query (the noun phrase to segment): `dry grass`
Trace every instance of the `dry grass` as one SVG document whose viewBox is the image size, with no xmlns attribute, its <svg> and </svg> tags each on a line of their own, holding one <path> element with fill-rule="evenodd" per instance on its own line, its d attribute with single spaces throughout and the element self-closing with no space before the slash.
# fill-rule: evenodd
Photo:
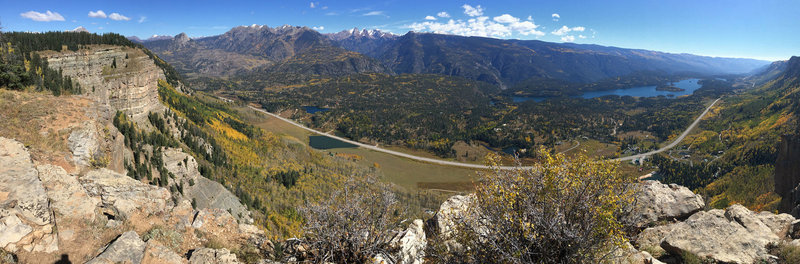
<svg viewBox="0 0 800 264">
<path fill-rule="evenodd" d="M 0 128 L 0 136 L 15 139 L 21 142 L 29 148 L 33 159 L 61 166 L 70 171 L 74 168 L 67 160 L 71 155 L 67 146 L 67 139 L 73 127 L 89 119 L 86 114 L 87 108 L 91 103 L 88 99 L 72 96 L 55 97 L 51 95 L 42 93 L 35 93 L 0 90 L 0 120 L 3 124 Z"/>
</svg>

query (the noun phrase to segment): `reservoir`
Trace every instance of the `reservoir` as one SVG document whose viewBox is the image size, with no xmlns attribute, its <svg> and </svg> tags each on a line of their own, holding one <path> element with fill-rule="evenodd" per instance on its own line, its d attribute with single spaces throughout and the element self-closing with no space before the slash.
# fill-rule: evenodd
<svg viewBox="0 0 800 264">
<path fill-rule="evenodd" d="M 611 95 L 640 97 L 654 97 L 662 95 L 671 98 L 687 95 L 690 95 L 702 86 L 698 83 L 699 79 L 687 79 L 678 82 L 672 83 L 672 86 L 683 89 L 683 91 L 662 91 L 656 90 L 657 86 L 644 86 L 620 89 L 599 91 L 594 91 L 586 92 L 581 95 L 571 97 L 575 98 L 582 98 L 587 99 Z M 528 101 L 542 102 L 542 101 L 559 97 L 520 97 L 516 96 L 511 99 L 516 103 Z"/>
<path fill-rule="evenodd" d="M 330 110 L 327 108 L 322 108 L 314 106 L 302 106 L 307 113 L 312 114 L 319 112 L 324 112 Z"/>
<path fill-rule="evenodd" d="M 324 150 L 324 149 L 347 148 L 354 148 L 357 146 L 352 144 L 328 137 L 326 136 L 314 135 L 309 137 L 309 146 L 315 149 L 320 149 Z"/>
</svg>

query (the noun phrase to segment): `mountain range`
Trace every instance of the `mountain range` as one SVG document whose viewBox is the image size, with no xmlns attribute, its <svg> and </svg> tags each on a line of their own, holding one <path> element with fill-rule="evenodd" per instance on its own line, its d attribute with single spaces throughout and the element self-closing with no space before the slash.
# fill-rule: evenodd
<svg viewBox="0 0 800 264">
<path fill-rule="evenodd" d="M 191 79 L 206 76 L 250 80 L 270 77 L 263 74 L 277 72 L 298 76 L 311 75 L 327 75 L 338 76 L 366 72 L 394 74 L 422 73 L 455 76 L 481 81 L 507 88 L 528 80 L 552 79 L 570 82 L 586 83 L 643 72 L 657 72 L 661 74 L 678 74 L 711 75 L 745 73 L 764 66 L 770 62 L 752 59 L 723 58 L 582 44 L 545 42 L 536 40 L 512 40 L 410 32 L 401 36 L 374 30 L 353 29 L 331 34 L 322 34 L 308 27 L 282 26 L 273 28 L 260 25 L 236 27 L 221 35 L 192 39 L 182 33 L 172 38 L 144 41 L 144 45 L 158 54 Z"/>
</svg>

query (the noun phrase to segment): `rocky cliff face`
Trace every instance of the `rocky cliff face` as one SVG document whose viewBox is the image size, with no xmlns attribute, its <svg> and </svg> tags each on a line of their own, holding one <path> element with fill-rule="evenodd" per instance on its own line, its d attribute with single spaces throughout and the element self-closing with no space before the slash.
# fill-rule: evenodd
<svg viewBox="0 0 800 264">
<path fill-rule="evenodd" d="M 796 136 L 785 135 L 782 139 L 779 145 L 779 154 L 775 166 L 775 192 L 782 197 L 779 211 L 790 213 L 796 217 L 800 217 L 800 187 L 800 136 Z"/>
<path fill-rule="evenodd" d="M 117 46 L 97 46 L 89 49 L 84 49 L 74 52 L 43 52 L 41 56 L 47 60 L 50 67 L 62 71 L 65 76 L 70 76 L 81 85 L 84 94 L 90 95 L 101 103 L 110 105 L 114 109 L 123 111 L 137 118 L 145 116 L 148 112 L 164 108 L 158 100 L 157 85 L 157 80 L 165 78 L 163 73 L 143 51 L 137 49 Z"/>
</svg>

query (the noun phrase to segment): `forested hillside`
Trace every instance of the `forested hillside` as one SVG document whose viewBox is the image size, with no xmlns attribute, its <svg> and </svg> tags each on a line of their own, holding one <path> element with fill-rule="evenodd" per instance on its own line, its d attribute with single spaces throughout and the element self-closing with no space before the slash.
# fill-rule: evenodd
<svg viewBox="0 0 800 264">
<path fill-rule="evenodd" d="M 725 97 L 723 102 L 701 126 L 702 131 L 684 142 L 687 153 L 692 153 L 694 162 L 678 161 L 668 156 L 656 157 L 653 163 L 659 167 L 659 173 L 665 182 L 672 182 L 687 186 L 709 197 L 708 203 L 715 208 L 722 208 L 735 203 L 743 204 L 755 210 L 776 210 L 781 197 L 775 193 L 774 184 L 775 163 L 778 155 L 778 145 L 783 134 L 796 134 L 798 129 L 798 104 L 800 100 L 800 58 L 794 56 L 783 71 L 760 87 L 745 90 L 740 93 Z M 763 74 L 775 75 L 770 70 Z"/>
</svg>

